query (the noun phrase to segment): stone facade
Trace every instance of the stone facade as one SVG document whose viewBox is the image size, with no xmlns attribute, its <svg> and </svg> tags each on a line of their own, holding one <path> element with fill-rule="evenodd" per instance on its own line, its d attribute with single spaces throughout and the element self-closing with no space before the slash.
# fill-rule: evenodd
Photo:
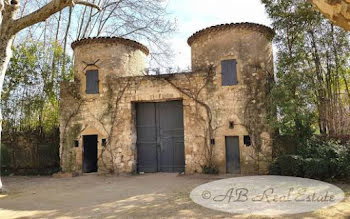
<svg viewBox="0 0 350 219">
<path fill-rule="evenodd" d="M 133 41 L 117 38 L 96 38 L 83 40 L 73 43 L 75 58 L 75 81 L 61 84 L 61 114 L 60 118 L 61 148 L 61 169 L 66 172 L 82 172 L 83 152 L 82 135 L 98 135 L 98 172 L 131 173 L 137 171 L 137 141 L 135 104 L 139 102 L 159 102 L 177 100 L 183 100 L 185 160 L 185 172 L 189 174 L 203 171 L 203 167 L 211 163 L 222 173 L 226 173 L 225 136 L 239 136 L 241 174 L 266 174 L 268 164 L 271 159 L 272 143 L 272 132 L 265 120 L 267 109 L 266 89 L 273 80 L 273 68 L 272 45 L 273 31 L 267 27 L 249 23 L 241 23 L 215 26 L 199 31 L 189 38 L 188 42 L 192 50 L 192 64 L 193 72 L 162 75 L 145 75 L 145 58 L 148 54 L 147 48 Z M 222 86 L 221 60 L 237 59 L 237 67 L 238 85 Z M 85 74 L 86 70 L 98 70 L 100 93 L 96 94 L 85 94 Z M 252 146 L 247 147 L 242 140 L 245 135 L 251 135 Z M 102 146 L 102 139 L 107 139 L 107 146 Z M 215 144 L 211 145 L 211 139 L 215 139 Z M 77 140 L 78 147 L 73 146 Z M 234 127 L 229 126 L 233 121 Z"/>
<path fill-rule="evenodd" d="M 329 19 L 337 25 L 343 28 L 348 31 L 350 30 L 350 0 L 307 0 L 310 2 L 323 14 Z"/>
</svg>

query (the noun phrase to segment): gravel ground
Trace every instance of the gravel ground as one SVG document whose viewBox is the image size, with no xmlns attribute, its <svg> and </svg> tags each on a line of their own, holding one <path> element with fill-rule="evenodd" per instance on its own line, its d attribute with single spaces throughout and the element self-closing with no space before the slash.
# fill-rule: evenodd
<svg viewBox="0 0 350 219">
<path fill-rule="evenodd" d="M 203 175 L 196 175 L 188 176 L 173 174 L 159 173 L 157 174 L 150 174 L 130 176 L 106 176 L 90 175 L 75 177 L 56 178 L 50 177 L 4 177 L 3 181 L 9 193 L 0 195 L 0 218 L 122 218 L 244 218 L 258 218 L 253 215 L 238 215 L 228 214 L 204 208 L 192 202 L 189 196 L 190 191 L 198 185 L 229 176 L 218 176 L 214 177 Z M 281 214 L 280 218 L 350 218 L 350 184 L 335 184 L 345 191 L 346 195 L 346 199 L 337 205 L 310 213 L 285 216 Z"/>
</svg>

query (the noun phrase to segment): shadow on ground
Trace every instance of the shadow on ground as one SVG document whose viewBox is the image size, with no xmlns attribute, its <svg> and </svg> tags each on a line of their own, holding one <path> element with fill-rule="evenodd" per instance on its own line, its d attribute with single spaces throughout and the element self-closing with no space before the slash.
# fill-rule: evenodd
<svg viewBox="0 0 350 219">
<path fill-rule="evenodd" d="M 257 218 L 256 216 L 250 215 L 234 215 L 220 212 L 204 208 L 192 202 L 189 196 L 190 191 L 198 185 L 217 179 L 202 175 L 190 176 L 181 176 L 174 174 L 165 174 L 161 173 L 136 176 L 109 177 L 93 175 L 70 178 L 28 177 L 8 177 L 3 179 L 4 183 L 9 191 L 8 195 L 4 196 L 0 196 L 0 218 L 56 218 L 60 217 L 71 218 L 124 218 L 128 217 L 157 218 L 161 217 L 172 218 L 184 218 L 188 217 L 197 218 Z M 340 218 L 346 218 L 350 217 L 350 184 L 336 184 L 345 191 L 346 197 L 344 201 L 332 207 L 305 214 L 289 215 L 290 216 L 281 215 L 281 218 L 327 218 L 331 217 Z"/>
</svg>

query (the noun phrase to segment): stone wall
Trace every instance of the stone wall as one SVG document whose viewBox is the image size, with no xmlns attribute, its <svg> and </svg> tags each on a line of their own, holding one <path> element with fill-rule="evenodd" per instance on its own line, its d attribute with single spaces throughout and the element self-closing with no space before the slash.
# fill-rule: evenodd
<svg viewBox="0 0 350 219">
<path fill-rule="evenodd" d="M 307 0 L 310 2 L 323 14 L 329 19 L 337 25 L 349 31 L 350 29 L 350 1 L 348 0 Z"/>
<path fill-rule="evenodd" d="M 101 78 L 108 74 L 114 74 L 121 77 L 126 76 L 139 76 L 145 74 L 146 62 L 146 58 L 148 54 L 148 50 L 141 45 L 134 41 L 118 38 L 94 38 L 90 39 L 75 42 L 72 46 L 74 50 L 75 68 L 76 72 L 85 72 L 86 68 L 98 68 Z M 83 85 L 85 79 L 83 76 L 81 79 Z"/>
<path fill-rule="evenodd" d="M 59 171 L 59 141 L 58 130 L 54 130 L 45 136 L 37 130 L 25 131 L 7 131 L 3 132 L 3 135 L 1 149 L 1 164 L 0 166 L 2 175 L 13 174 L 27 175 L 48 174 Z"/>
<path fill-rule="evenodd" d="M 267 95 L 270 86 L 273 82 L 273 63 L 272 40 L 274 33 L 271 29 L 261 25 L 246 23 L 240 23 L 238 24 L 227 24 L 210 27 L 196 33 L 189 38 L 188 42 L 192 50 L 192 67 L 195 71 L 199 71 L 209 65 L 214 66 L 216 74 L 213 79 L 214 83 L 213 87 L 210 91 L 212 94 L 207 101 L 212 104 L 212 110 L 215 114 L 214 121 L 220 122 L 215 126 L 220 126 L 223 124 L 227 127 L 228 121 L 233 121 L 241 127 L 236 135 L 250 135 L 252 139 L 254 148 L 246 154 L 242 154 L 245 161 L 241 160 L 241 166 L 253 172 L 257 171 L 250 160 L 255 151 L 261 151 L 262 157 L 270 157 L 271 132 L 272 133 L 265 120 L 266 110 L 268 110 Z M 225 87 L 221 86 L 222 76 L 221 61 L 234 58 L 237 62 L 237 69 L 238 85 Z M 216 159 L 221 166 L 225 166 L 225 147 L 223 146 L 217 154 Z M 219 129 L 215 134 L 221 136 L 231 136 L 230 130 L 223 131 Z M 267 165 L 259 157 L 252 160 L 260 160 L 261 168 L 266 170 Z M 224 138 L 219 138 L 219 144 L 224 145 Z M 231 120 L 224 119 L 231 116 Z M 242 141 L 239 145 L 243 145 Z"/>
<path fill-rule="evenodd" d="M 226 173 L 225 136 L 239 136 L 241 165 L 242 174 L 266 173 L 266 167 L 271 158 L 271 131 L 264 121 L 266 110 L 266 86 L 269 82 L 273 68 L 271 39 L 265 35 L 264 31 L 253 29 L 261 26 L 248 26 L 233 26 L 208 35 L 197 37 L 191 42 L 192 50 L 193 73 L 187 73 L 153 76 L 139 76 L 129 75 L 125 73 L 131 69 L 141 69 L 131 65 L 120 73 L 120 69 L 109 56 L 100 46 L 107 47 L 109 45 L 100 45 L 90 44 L 97 50 L 93 53 L 82 52 L 79 47 L 75 48 L 76 68 L 76 78 L 74 82 L 62 84 L 61 97 L 61 164 L 63 171 L 82 171 L 82 135 L 97 134 L 99 139 L 98 150 L 98 164 L 99 172 L 128 173 L 136 171 L 137 153 L 136 141 L 137 137 L 135 122 L 135 102 L 158 102 L 174 100 L 182 100 L 184 108 L 185 173 L 203 172 L 203 167 L 211 160 L 221 173 Z M 221 87 L 221 59 L 237 59 L 239 85 Z M 102 72 L 100 76 L 101 89 L 99 95 L 89 95 L 84 93 L 84 71 L 90 69 L 97 69 Z M 100 65 L 83 67 L 82 60 L 96 60 L 100 59 Z M 247 148 L 243 142 L 243 135 L 252 135 L 253 146 Z M 101 145 L 102 139 L 107 139 L 107 147 Z M 74 147 L 74 140 L 79 140 L 79 147 Z M 215 139 L 215 145 L 210 145 L 210 139 Z M 234 129 L 229 128 L 230 122 L 234 123 Z M 132 62 L 135 66 L 140 66 L 138 62 Z"/>
</svg>

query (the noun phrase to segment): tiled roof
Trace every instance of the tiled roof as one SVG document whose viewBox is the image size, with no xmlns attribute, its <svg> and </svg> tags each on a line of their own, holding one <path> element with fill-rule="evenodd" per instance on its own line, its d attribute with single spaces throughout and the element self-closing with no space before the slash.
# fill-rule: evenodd
<svg viewBox="0 0 350 219">
<path fill-rule="evenodd" d="M 261 32 L 263 34 L 269 39 L 270 39 L 271 41 L 275 34 L 274 30 L 269 27 L 260 24 L 252 23 L 244 22 L 246 23 L 237 23 L 223 24 L 209 27 L 196 32 L 192 36 L 188 38 L 188 44 L 191 46 L 193 42 L 201 36 L 202 36 L 208 33 L 220 31 L 229 29 L 233 28 L 240 29 L 249 29 Z"/>
<path fill-rule="evenodd" d="M 137 41 L 132 40 L 119 37 L 95 37 L 91 38 L 85 38 L 80 40 L 74 41 L 71 45 L 72 49 L 74 49 L 78 46 L 93 43 L 119 43 L 133 47 L 139 49 L 145 53 L 147 56 L 149 53 L 149 51 L 147 47 L 142 44 L 137 42 Z"/>
</svg>

